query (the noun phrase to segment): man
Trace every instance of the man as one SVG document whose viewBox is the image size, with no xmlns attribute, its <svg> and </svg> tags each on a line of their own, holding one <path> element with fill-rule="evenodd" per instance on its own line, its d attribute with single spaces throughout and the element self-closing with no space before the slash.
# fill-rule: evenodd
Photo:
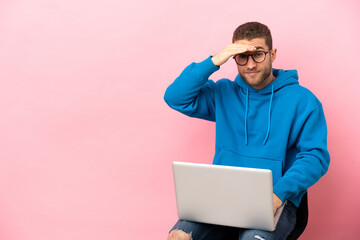
<svg viewBox="0 0 360 240">
<path fill-rule="evenodd" d="M 299 85 L 297 71 L 293 70 L 288 71 L 272 68 L 272 63 L 276 60 L 277 49 L 272 47 L 272 39 L 270 31 L 267 26 L 256 22 L 250 22 L 239 26 L 233 33 L 233 42 L 215 55 L 199 63 L 191 63 L 172 84 L 167 88 L 164 99 L 170 107 L 189 116 L 216 122 L 216 140 L 214 164 L 236 166 L 262 168 L 270 169 L 273 173 L 274 205 L 274 213 L 287 200 L 276 230 L 272 232 L 226 227 L 179 220 L 169 234 L 169 239 L 221 239 L 225 237 L 232 237 L 236 239 L 285 239 L 294 228 L 296 220 L 296 210 L 300 203 L 302 197 L 310 186 L 317 182 L 328 170 L 330 158 L 327 148 L 327 131 L 325 119 L 321 103 L 310 91 Z M 215 83 L 207 78 L 233 56 L 239 73 L 233 81 L 222 79 Z"/>
</svg>

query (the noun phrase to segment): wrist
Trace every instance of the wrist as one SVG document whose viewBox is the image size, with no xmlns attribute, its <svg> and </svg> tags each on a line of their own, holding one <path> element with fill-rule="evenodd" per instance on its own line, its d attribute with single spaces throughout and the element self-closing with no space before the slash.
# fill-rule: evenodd
<svg viewBox="0 0 360 240">
<path fill-rule="evenodd" d="M 273 194 L 273 196 L 274 204 L 279 207 L 283 204 L 283 201 L 275 194 Z"/>
<path fill-rule="evenodd" d="M 219 67 L 224 63 L 219 59 L 218 55 L 214 55 L 216 56 L 212 56 L 211 59 L 214 65 Z"/>
</svg>

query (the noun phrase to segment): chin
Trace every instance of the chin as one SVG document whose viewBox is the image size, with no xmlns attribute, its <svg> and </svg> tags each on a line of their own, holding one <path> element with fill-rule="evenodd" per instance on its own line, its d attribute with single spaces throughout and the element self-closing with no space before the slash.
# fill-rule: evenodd
<svg viewBox="0 0 360 240">
<path fill-rule="evenodd" d="M 246 81 L 248 84 L 249 85 L 253 87 L 255 87 L 260 86 L 262 82 L 258 80 L 253 80 L 253 81 L 246 79 Z"/>
</svg>

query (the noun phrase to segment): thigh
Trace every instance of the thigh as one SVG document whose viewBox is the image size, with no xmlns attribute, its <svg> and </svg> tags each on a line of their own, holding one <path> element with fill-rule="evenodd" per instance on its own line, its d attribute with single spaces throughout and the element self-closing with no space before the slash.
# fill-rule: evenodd
<svg viewBox="0 0 360 240">
<path fill-rule="evenodd" d="M 234 239 L 234 240 L 238 239 L 238 230 L 237 228 L 221 226 L 217 225 L 201 223 L 189 221 L 179 220 L 174 226 L 171 230 L 170 232 L 173 230 L 181 230 L 189 234 L 192 238 L 192 240 L 219 240 L 223 239 L 230 240 Z"/>
<path fill-rule="evenodd" d="M 296 223 L 296 210 L 297 210 L 296 206 L 292 203 L 288 201 L 287 201 L 277 225 L 276 229 L 272 232 L 268 231 L 257 230 L 245 229 L 240 230 L 239 239 L 240 240 L 255 239 L 262 240 L 266 239 L 267 240 L 284 240 L 287 238 L 294 228 Z"/>
</svg>

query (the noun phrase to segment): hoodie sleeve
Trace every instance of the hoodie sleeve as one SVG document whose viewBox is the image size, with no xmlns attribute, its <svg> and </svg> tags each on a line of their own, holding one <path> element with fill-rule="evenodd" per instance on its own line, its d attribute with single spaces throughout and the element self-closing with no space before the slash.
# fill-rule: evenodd
<svg viewBox="0 0 360 240">
<path fill-rule="evenodd" d="M 212 63 L 211 56 L 200 63 L 193 63 L 186 67 L 183 71 L 167 89 L 164 98 L 165 102 L 172 108 L 186 115 L 211 121 L 215 121 L 215 110 L 214 89 L 215 83 L 208 79 L 213 72 L 217 71 L 220 68 Z"/>
<path fill-rule="evenodd" d="M 320 102 L 317 107 L 312 111 L 310 113 L 303 124 L 298 135 L 296 142 L 296 147 L 298 150 L 295 161 L 285 174 L 274 187 L 274 193 L 283 201 L 305 191 L 314 184 L 327 172 L 330 161 L 330 156 L 327 147 L 327 128 L 324 113 Z"/>
</svg>

